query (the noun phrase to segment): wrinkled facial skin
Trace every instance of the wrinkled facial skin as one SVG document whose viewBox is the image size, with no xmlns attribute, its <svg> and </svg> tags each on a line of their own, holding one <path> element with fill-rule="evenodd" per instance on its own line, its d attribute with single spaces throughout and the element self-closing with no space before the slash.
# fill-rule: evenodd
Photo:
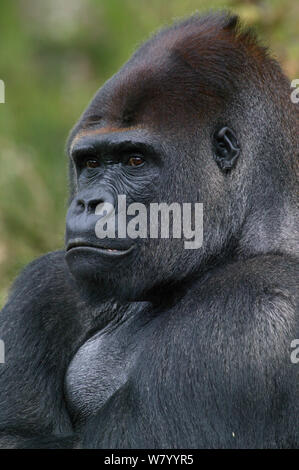
<svg viewBox="0 0 299 470">
<path fill-rule="evenodd" d="M 221 193 L 219 195 L 219 206 L 217 210 L 217 197 L 212 193 L 213 201 L 207 197 L 211 182 L 205 176 L 205 167 L 189 157 L 196 152 L 182 137 L 180 145 L 171 145 L 172 136 L 164 135 L 163 147 L 158 133 L 151 132 L 141 129 L 109 132 L 97 131 L 85 131 L 73 140 L 71 147 L 71 161 L 73 165 L 74 185 L 74 195 L 68 210 L 66 224 L 66 260 L 72 274 L 78 281 L 79 288 L 87 290 L 89 296 L 94 295 L 96 300 L 114 298 L 118 300 L 148 300 L 166 291 L 167 287 L 194 272 L 203 262 L 206 252 L 217 251 L 217 240 L 211 236 L 203 247 L 195 250 L 189 250 L 184 248 L 184 238 L 173 238 L 170 229 L 170 238 L 160 238 L 160 220 L 158 239 L 150 238 L 149 223 L 147 223 L 147 238 L 121 238 L 124 228 L 118 225 L 118 195 L 125 195 L 127 207 L 132 203 L 142 203 L 148 210 L 151 202 L 159 203 L 190 202 L 205 201 L 213 214 L 210 220 L 217 219 L 217 211 L 224 216 Z M 114 207 L 116 224 L 115 237 L 100 239 L 96 236 L 95 227 L 101 216 L 96 214 L 96 207 L 102 203 L 109 203 Z M 126 224 L 134 217 L 127 214 Z M 214 160 L 208 157 L 208 167 Z M 202 154 L 206 154 L 203 147 Z"/>
<path fill-rule="evenodd" d="M 71 156 L 74 167 L 75 193 L 68 210 L 66 224 L 66 260 L 71 272 L 83 289 L 92 290 L 96 297 L 132 300 L 147 298 L 147 292 L 156 285 L 168 281 L 175 273 L 175 265 L 185 264 L 178 259 L 185 254 L 183 240 L 167 239 L 149 239 L 149 223 L 147 226 L 148 238 L 119 238 L 125 227 L 118 226 L 118 195 L 126 195 L 126 205 L 137 202 L 148 208 L 151 202 L 170 202 L 183 200 L 184 195 L 169 190 L 172 184 L 179 188 L 179 184 L 169 172 L 167 159 L 157 138 L 142 129 L 130 131 L 96 134 L 88 133 L 73 142 Z M 95 213 L 98 204 L 107 202 L 115 208 L 115 238 L 99 239 L 96 235 L 95 228 L 100 216 Z M 134 217 L 127 214 L 126 224 Z M 186 202 L 190 199 L 185 191 Z M 177 178 L 183 177 L 178 171 Z M 196 197 L 196 190 L 192 196 Z"/>
<path fill-rule="evenodd" d="M 125 228 L 118 226 L 118 195 L 125 195 L 127 205 L 137 201 L 147 206 L 156 196 L 156 190 L 161 175 L 162 163 L 159 146 L 154 144 L 144 132 L 136 131 L 125 131 L 96 135 L 88 132 L 72 144 L 71 156 L 74 167 L 76 192 L 68 210 L 66 224 L 66 259 L 73 276 L 82 282 L 86 282 L 100 290 L 103 297 L 122 297 L 122 283 L 124 279 L 127 285 L 124 297 L 130 296 L 130 292 L 135 289 L 129 287 L 130 279 L 134 277 L 134 271 L 139 269 L 142 246 L 145 240 L 119 237 Z M 95 226 L 101 216 L 95 214 L 95 210 L 99 203 L 110 203 L 115 209 L 115 238 L 109 238 L 99 239 L 96 235 Z M 127 216 L 127 222 L 134 216 Z"/>
</svg>

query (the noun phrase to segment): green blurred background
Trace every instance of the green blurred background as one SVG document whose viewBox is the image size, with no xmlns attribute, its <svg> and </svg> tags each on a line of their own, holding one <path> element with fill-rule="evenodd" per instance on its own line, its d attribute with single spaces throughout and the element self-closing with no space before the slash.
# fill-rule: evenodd
<svg viewBox="0 0 299 470">
<path fill-rule="evenodd" d="M 0 104 L 0 307 L 4 303 L 8 287 L 13 279 L 25 264 L 43 253 L 63 247 L 65 213 L 67 196 L 67 163 L 64 151 L 65 141 L 69 131 L 99 86 L 124 63 L 137 45 L 149 36 L 152 31 L 176 18 L 212 8 L 227 7 L 239 14 L 249 25 L 255 25 L 257 31 L 279 60 L 290 78 L 299 78 L 299 4 L 298 0 L 232 1 L 212 0 L 0 0 L 0 77 L 6 85 L 5 104 Z"/>
</svg>

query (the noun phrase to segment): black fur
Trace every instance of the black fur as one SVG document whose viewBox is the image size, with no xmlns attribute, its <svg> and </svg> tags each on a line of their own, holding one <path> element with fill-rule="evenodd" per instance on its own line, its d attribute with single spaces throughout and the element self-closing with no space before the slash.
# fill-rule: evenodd
<svg viewBox="0 0 299 470">
<path fill-rule="evenodd" d="M 299 446 L 298 365 L 291 363 L 291 341 L 299 336 L 298 313 L 298 107 L 290 101 L 290 85 L 278 66 L 248 31 L 242 30 L 236 17 L 220 13 L 200 17 L 194 16 L 160 32 L 141 47 L 121 70 L 100 89 L 71 133 L 68 144 L 71 186 L 70 204 L 67 217 L 66 250 L 48 254 L 30 264 L 15 282 L 7 304 L 0 314 L 0 336 L 6 346 L 6 363 L 0 366 L 0 447 L 27 448 L 295 448 Z M 128 202 L 141 202 L 148 207 L 151 202 L 204 202 L 204 243 L 199 250 L 186 250 L 181 239 L 118 239 L 102 242 L 94 236 L 95 206 L 100 202 L 111 202 L 117 210 L 116 198 L 125 193 Z M 133 246 L 133 251 L 124 258 L 105 257 L 98 248 L 128 249 Z M 131 155 L 144 158 L 144 164 L 136 169 L 127 165 Z M 94 168 L 86 168 L 86 160 L 93 161 Z"/>
</svg>

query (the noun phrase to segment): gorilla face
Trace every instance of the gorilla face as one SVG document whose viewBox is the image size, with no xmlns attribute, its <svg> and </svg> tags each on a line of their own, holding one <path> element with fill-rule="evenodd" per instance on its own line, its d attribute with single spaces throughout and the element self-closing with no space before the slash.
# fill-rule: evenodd
<svg viewBox="0 0 299 470">
<path fill-rule="evenodd" d="M 149 290 L 158 284 L 171 281 L 172 277 L 178 278 L 181 265 L 186 275 L 187 250 L 184 249 L 183 239 L 174 239 L 170 229 L 170 238 L 161 239 L 161 218 L 158 219 L 158 238 L 151 238 L 150 203 L 190 202 L 188 185 L 185 189 L 180 187 L 180 180 L 183 176 L 182 170 L 174 175 L 172 167 L 169 175 L 167 158 L 157 137 L 142 129 L 113 131 L 106 129 L 97 131 L 84 131 L 72 146 L 71 154 L 76 182 L 76 190 L 68 210 L 66 228 L 66 260 L 73 275 L 86 287 L 95 291 L 103 298 L 113 297 L 132 300 L 147 297 Z M 136 214 L 129 210 L 131 204 L 143 204 L 148 216 L 144 237 L 131 238 L 128 230 Z M 103 215 L 99 215 L 96 208 L 104 204 L 114 211 L 113 225 L 114 232 L 101 240 L 96 233 L 96 225 Z M 121 209 L 119 195 L 123 198 L 125 206 Z M 196 190 L 192 199 L 196 201 Z"/>
<path fill-rule="evenodd" d="M 204 268 L 208 260 L 219 259 L 230 244 L 230 238 L 241 222 L 238 218 L 230 219 L 230 213 L 240 214 L 239 210 L 231 211 L 234 203 L 222 204 L 230 198 L 231 189 L 226 175 L 235 165 L 240 150 L 236 135 L 223 121 L 221 112 L 226 103 L 210 97 L 212 93 L 204 93 L 207 84 L 201 73 L 174 54 L 170 39 L 169 49 L 165 48 L 165 36 L 161 44 L 159 38 L 142 47 L 125 66 L 100 89 L 71 133 L 69 145 L 72 197 L 67 216 L 66 233 L 66 258 L 70 271 L 83 287 L 93 291 L 102 298 L 115 298 L 128 300 L 147 299 L 156 293 Z M 195 249 L 186 249 L 184 243 L 184 226 L 181 231 L 182 237 L 176 237 L 171 229 L 168 238 L 161 237 L 161 218 L 157 219 L 158 235 L 152 237 L 149 216 L 151 203 L 183 204 L 203 202 L 204 220 L 204 241 L 202 247 Z M 146 237 L 129 237 L 126 229 L 137 213 L 129 210 L 129 205 L 142 203 L 147 211 Z M 114 233 L 106 238 L 99 238 L 96 233 L 96 226 L 100 218 L 108 215 L 104 207 L 114 214 Z M 120 208 L 119 196 L 126 197 L 125 203 L 128 213 L 125 220 L 120 216 L 125 210 Z M 195 208 L 191 206 L 192 219 L 195 223 Z M 213 94 L 217 87 L 212 83 Z M 170 212 L 172 222 L 175 214 Z"/>
<path fill-rule="evenodd" d="M 217 198 L 212 202 L 205 194 L 211 181 L 204 177 L 204 167 L 201 168 L 201 176 L 181 145 L 171 146 L 164 135 L 164 146 L 161 145 L 161 136 L 142 129 L 112 130 L 108 127 L 82 131 L 74 140 L 71 149 L 71 158 L 74 166 L 75 192 L 68 211 L 66 229 L 66 259 L 71 272 L 83 287 L 94 291 L 100 299 L 112 297 L 125 300 L 149 299 L 154 289 L 157 295 L 157 285 L 161 290 L 198 269 L 205 259 L 207 249 L 213 253 L 217 247 L 210 247 L 218 241 L 211 235 L 207 244 L 196 250 L 185 249 L 183 236 L 176 239 L 170 227 L 169 238 L 161 238 L 161 216 L 158 220 L 157 238 L 151 238 L 151 220 L 147 220 L 146 231 L 143 238 L 130 236 L 127 230 L 136 215 L 129 208 L 131 204 L 142 203 L 149 217 L 151 203 L 165 203 L 169 205 L 175 202 L 194 203 L 200 199 L 210 203 L 217 220 Z M 113 223 L 114 231 L 105 238 L 98 238 L 96 231 L 97 222 L 104 216 L 96 210 L 105 204 L 114 212 Z M 121 208 L 119 196 L 125 199 L 125 206 Z M 174 221 L 174 214 L 170 212 L 170 222 Z M 192 220 L 194 220 L 194 212 L 192 207 Z"/>
<path fill-rule="evenodd" d="M 161 176 L 162 162 L 160 147 L 149 134 L 141 130 L 115 130 L 111 132 L 109 128 L 101 128 L 97 130 L 86 131 L 72 144 L 71 157 L 75 168 L 76 192 L 68 210 L 66 228 L 66 259 L 73 275 L 82 282 L 96 283 L 101 290 L 101 296 L 134 297 L 139 277 L 148 275 L 139 268 L 145 265 L 142 254 L 145 250 L 146 239 L 130 238 L 126 227 L 134 215 L 126 215 L 127 207 L 134 202 L 142 203 L 146 208 L 157 196 L 157 190 Z M 109 207 L 114 211 L 113 224 L 114 232 L 101 239 L 96 235 L 96 224 L 101 218 L 96 209 L 102 205 Z M 117 196 L 122 196 L 124 204 L 122 213 Z"/>
</svg>

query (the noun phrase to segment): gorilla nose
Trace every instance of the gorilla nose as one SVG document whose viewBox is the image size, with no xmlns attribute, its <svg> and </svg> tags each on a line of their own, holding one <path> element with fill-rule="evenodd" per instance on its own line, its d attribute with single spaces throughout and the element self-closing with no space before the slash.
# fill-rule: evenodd
<svg viewBox="0 0 299 470">
<path fill-rule="evenodd" d="M 72 206 L 72 210 L 79 215 L 83 213 L 90 215 L 94 214 L 97 215 L 104 215 L 106 210 L 107 214 L 113 211 L 115 203 L 113 196 L 109 193 L 105 191 L 101 191 L 97 196 L 99 197 L 95 197 L 91 194 L 85 193 L 78 194 L 77 198 L 73 202 Z"/>
<path fill-rule="evenodd" d="M 93 197 L 90 195 L 81 193 L 74 199 L 67 212 L 66 225 L 66 240 L 70 240 L 84 237 L 83 238 L 87 241 L 96 241 L 95 227 L 98 220 L 102 217 L 112 215 L 114 212 L 114 199 L 108 194 L 100 194 L 100 197 Z"/>
<path fill-rule="evenodd" d="M 102 199 L 97 199 L 85 200 L 81 198 L 76 201 L 76 208 L 77 208 L 79 212 L 85 212 L 89 213 L 98 214 L 98 207 L 107 206 L 107 208 L 111 206 L 113 207 L 112 204 Z"/>
</svg>

